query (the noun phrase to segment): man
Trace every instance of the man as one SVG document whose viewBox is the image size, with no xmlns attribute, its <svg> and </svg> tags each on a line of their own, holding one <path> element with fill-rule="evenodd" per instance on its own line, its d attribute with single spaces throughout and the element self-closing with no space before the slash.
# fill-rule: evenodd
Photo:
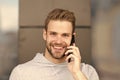
<svg viewBox="0 0 120 80">
<path fill-rule="evenodd" d="M 10 78 L 10 80 L 99 80 L 98 77 L 98 76 L 94 68 L 91 66 L 87 64 L 83 63 L 81 63 L 81 58 L 79 49 L 76 47 L 74 42 L 73 41 L 71 45 L 71 41 L 74 37 L 75 33 L 75 17 L 73 13 L 67 10 L 59 9 L 54 9 L 54 10 L 50 12 L 45 21 L 45 28 L 43 31 L 43 37 L 46 43 L 46 48 L 44 53 L 42 54 L 38 53 L 34 58 L 34 59 L 30 61 L 23 64 L 18 65 L 12 72 Z"/>
</svg>

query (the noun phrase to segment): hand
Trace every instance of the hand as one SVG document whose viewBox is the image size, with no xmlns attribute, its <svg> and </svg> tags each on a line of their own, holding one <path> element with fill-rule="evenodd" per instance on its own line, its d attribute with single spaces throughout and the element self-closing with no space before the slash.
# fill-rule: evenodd
<svg viewBox="0 0 120 80">
<path fill-rule="evenodd" d="M 76 44 L 73 44 L 73 46 L 68 47 L 68 51 L 66 51 L 65 55 L 68 55 L 66 59 L 66 60 L 68 63 L 68 68 L 72 74 L 75 80 L 89 80 L 87 78 L 82 72 L 80 68 L 81 62 L 81 57 L 80 53 L 79 48 L 74 45 Z M 71 60 L 69 63 L 68 60 L 71 59 Z M 73 53 L 69 55 L 68 56 L 69 53 Z"/>
<path fill-rule="evenodd" d="M 80 71 L 80 67 L 81 59 L 79 48 L 75 46 L 75 44 L 73 44 L 73 46 L 66 47 L 68 48 L 68 49 L 65 54 L 66 55 L 68 55 L 66 59 L 67 63 L 70 58 L 71 60 L 68 64 L 68 69 L 71 71 L 69 72 L 76 73 L 79 71 Z M 68 56 L 69 53 L 73 53 L 69 55 Z"/>
</svg>

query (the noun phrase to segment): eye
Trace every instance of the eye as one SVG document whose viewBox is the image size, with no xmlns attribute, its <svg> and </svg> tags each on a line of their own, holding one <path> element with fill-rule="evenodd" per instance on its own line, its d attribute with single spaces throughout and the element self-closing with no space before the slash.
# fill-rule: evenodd
<svg viewBox="0 0 120 80">
<path fill-rule="evenodd" d="M 65 37 L 69 37 L 71 35 L 67 34 L 63 34 L 62 36 Z"/>
<path fill-rule="evenodd" d="M 51 33 L 49 34 L 54 36 L 58 34 L 55 32 L 49 32 Z"/>
</svg>

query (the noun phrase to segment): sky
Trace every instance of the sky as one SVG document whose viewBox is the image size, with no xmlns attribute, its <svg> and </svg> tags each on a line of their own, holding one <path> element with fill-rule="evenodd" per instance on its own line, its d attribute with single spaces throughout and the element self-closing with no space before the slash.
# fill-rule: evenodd
<svg viewBox="0 0 120 80">
<path fill-rule="evenodd" d="M 18 6 L 18 1 L 20 0 L 0 0 L 0 31 L 5 32 L 12 31 L 16 31 L 18 28 L 18 9 L 19 11 Z"/>
</svg>

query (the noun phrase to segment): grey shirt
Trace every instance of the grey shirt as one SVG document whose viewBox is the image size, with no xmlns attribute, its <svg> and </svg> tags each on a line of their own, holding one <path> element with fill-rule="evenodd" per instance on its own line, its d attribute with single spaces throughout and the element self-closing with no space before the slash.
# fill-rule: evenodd
<svg viewBox="0 0 120 80">
<path fill-rule="evenodd" d="M 37 53 L 37 55 L 30 61 L 23 64 L 20 64 L 14 68 L 10 76 L 9 80 L 74 80 L 72 75 L 69 71 L 67 67 L 67 63 L 66 62 L 58 64 L 55 64 L 47 60 L 43 55 L 44 54 Z M 89 80 L 99 80 L 98 75 L 95 69 L 90 65 L 83 63 L 81 63 L 81 69 L 84 74 L 85 74 L 88 79 Z"/>
</svg>

